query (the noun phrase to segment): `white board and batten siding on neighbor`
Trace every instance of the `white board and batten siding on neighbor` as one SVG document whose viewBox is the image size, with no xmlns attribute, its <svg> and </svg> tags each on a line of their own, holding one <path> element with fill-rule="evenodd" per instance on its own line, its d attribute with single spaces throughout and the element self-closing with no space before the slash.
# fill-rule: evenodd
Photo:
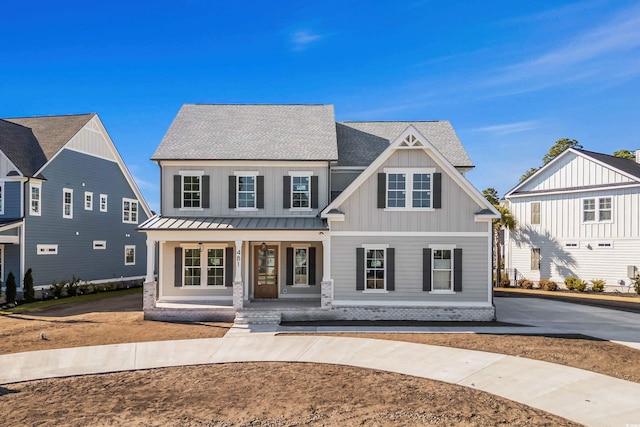
<svg viewBox="0 0 640 427">
<path fill-rule="evenodd" d="M 118 162 L 116 155 L 112 150 L 109 144 L 105 143 L 108 137 L 105 130 L 99 123 L 99 119 L 95 116 L 75 135 L 69 141 L 65 146 L 66 148 L 115 162 Z"/>
</svg>

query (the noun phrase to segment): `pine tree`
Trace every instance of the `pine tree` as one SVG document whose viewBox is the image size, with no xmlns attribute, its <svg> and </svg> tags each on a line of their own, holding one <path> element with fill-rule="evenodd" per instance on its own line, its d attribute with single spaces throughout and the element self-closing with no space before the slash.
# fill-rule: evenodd
<svg viewBox="0 0 640 427">
<path fill-rule="evenodd" d="M 9 274 L 7 278 L 6 287 L 6 302 L 9 304 L 14 304 L 16 301 L 16 287 L 17 289 L 15 278 L 13 272 L 9 272 Z"/>
<path fill-rule="evenodd" d="M 27 302 L 31 302 L 35 301 L 35 295 L 33 279 L 32 274 L 32 270 L 30 267 L 25 274 L 23 281 L 24 291 L 24 298 Z"/>
</svg>

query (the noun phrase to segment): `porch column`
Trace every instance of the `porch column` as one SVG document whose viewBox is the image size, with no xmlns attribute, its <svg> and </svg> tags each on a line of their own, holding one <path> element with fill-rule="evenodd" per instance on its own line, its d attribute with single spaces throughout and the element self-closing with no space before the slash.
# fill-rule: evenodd
<svg viewBox="0 0 640 427">
<path fill-rule="evenodd" d="M 147 270 L 143 287 L 143 309 L 146 311 L 154 309 L 156 305 L 157 295 L 156 285 L 154 273 L 155 261 L 155 241 L 147 238 L 146 242 L 147 254 Z"/>
<path fill-rule="evenodd" d="M 147 258 L 146 273 L 145 282 L 153 282 L 155 279 L 154 271 L 155 265 L 155 241 L 150 239 L 146 239 L 147 254 Z"/>
<path fill-rule="evenodd" d="M 322 239 L 323 249 L 323 275 L 321 285 L 321 307 L 326 308 L 331 308 L 333 297 L 333 281 L 331 278 L 331 244 L 330 239 L 328 236 Z"/>
<path fill-rule="evenodd" d="M 242 254 L 243 240 L 235 240 L 235 272 L 233 284 L 233 305 L 234 309 L 238 310 L 243 308 L 244 292 L 244 283 L 242 279 Z"/>
</svg>

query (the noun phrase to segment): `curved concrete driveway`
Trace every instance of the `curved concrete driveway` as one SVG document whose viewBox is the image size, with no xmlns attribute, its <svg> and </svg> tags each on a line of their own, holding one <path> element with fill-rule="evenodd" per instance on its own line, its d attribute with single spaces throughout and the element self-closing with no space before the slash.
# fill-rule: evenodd
<svg viewBox="0 0 640 427">
<path fill-rule="evenodd" d="M 0 366 L 11 368 L 0 370 L 0 384 L 55 377 L 188 365 L 237 362 L 256 362 L 265 361 L 330 363 L 382 370 L 458 384 L 502 396 L 587 425 L 619 426 L 640 424 L 640 408 L 637 404 L 637 398 L 640 394 L 640 384 L 625 381 L 587 371 L 534 360 L 483 352 L 392 341 L 321 336 L 276 336 L 265 334 L 243 334 L 221 338 L 139 343 L 86 347 L 18 353 L 0 356 Z"/>
</svg>

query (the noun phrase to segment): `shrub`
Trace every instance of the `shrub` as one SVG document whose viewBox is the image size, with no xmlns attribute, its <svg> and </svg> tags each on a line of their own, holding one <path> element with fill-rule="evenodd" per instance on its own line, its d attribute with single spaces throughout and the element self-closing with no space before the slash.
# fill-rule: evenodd
<svg viewBox="0 0 640 427">
<path fill-rule="evenodd" d="M 640 274 L 636 274 L 635 278 L 634 278 L 631 280 L 634 285 L 635 290 L 637 294 L 640 294 Z"/>
<path fill-rule="evenodd" d="M 31 302 L 35 301 L 35 293 L 33 279 L 32 274 L 32 270 L 30 267 L 26 272 L 23 280 L 24 292 L 24 298 L 27 302 Z"/>
<path fill-rule="evenodd" d="M 505 279 L 503 278 L 500 283 L 500 286 L 503 287 L 510 287 L 511 285 L 511 283 L 509 279 Z"/>
<path fill-rule="evenodd" d="M 17 293 L 16 291 L 17 287 L 14 274 L 11 272 L 9 272 L 6 283 L 6 302 L 9 304 L 15 304 L 16 300 Z"/>
<path fill-rule="evenodd" d="M 579 279 L 574 283 L 574 288 L 576 291 L 583 292 L 585 291 L 587 286 L 587 282 Z"/>
<path fill-rule="evenodd" d="M 519 285 L 524 289 L 533 289 L 533 281 L 529 280 L 523 280 L 521 284 Z"/>
<path fill-rule="evenodd" d="M 518 286 L 522 286 L 523 283 L 529 280 L 526 279 L 524 278 L 521 279 L 517 279 L 519 280 L 517 282 Z"/>
<path fill-rule="evenodd" d="M 591 280 L 591 287 L 592 291 L 597 292 L 603 292 L 604 290 L 605 284 L 605 280 L 601 279 L 595 279 Z"/>
<path fill-rule="evenodd" d="M 553 281 L 549 279 L 542 279 L 538 282 L 540 288 L 546 291 L 553 291 L 557 290 L 558 286 L 557 286 L 556 282 Z"/>
<path fill-rule="evenodd" d="M 569 276 L 571 277 L 567 277 L 564 282 L 565 286 L 568 290 L 574 290 L 576 289 L 575 286 L 578 281 L 580 281 L 581 280 L 574 276 Z"/>
<path fill-rule="evenodd" d="M 91 293 L 93 289 L 90 283 L 85 283 L 78 286 L 78 293 L 81 295 L 85 295 Z"/>
<path fill-rule="evenodd" d="M 71 281 L 70 282 L 66 284 L 66 291 L 68 296 L 73 297 L 71 296 L 76 296 L 78 293 L 80 279 L 73 276 Z"/>
<path fill-rule="evenodd" d="M 60 298 L 61 298 L 64 290 L 65 289 L 65 285 L 63 282 L 57 283 L 54 279 L 50 287 L 50 290 L 55 299 Z"/>
</svg>

